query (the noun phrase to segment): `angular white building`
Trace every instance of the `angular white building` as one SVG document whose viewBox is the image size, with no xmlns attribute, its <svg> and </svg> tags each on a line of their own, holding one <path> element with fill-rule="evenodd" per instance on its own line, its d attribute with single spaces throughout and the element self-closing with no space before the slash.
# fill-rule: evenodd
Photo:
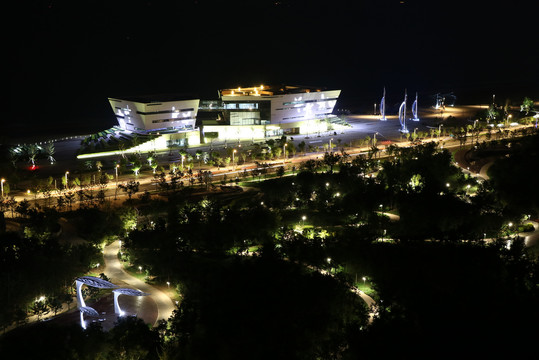
<svg viewBox="0 0 539 360">
<path fill-rule="evenodd" d="M 251 87 L 219 90 L 219 98 L 215 100 L 205 100 L 173 94 L 142 96 L 112 97 L 108 99 L 120 129 L 114 129 L 116 137 L 125 140 L 138 134 L 139 143 L 125 151 L 130 152 L 162 150 L 177 146 L 190 146 L 215 141 L 231 141 L 260 140 L 276 136 L 300 134 L 312 134 L 338 129 L 345 124 L 332 113 L 341 91 L 301 86 L 272 86 L 260 85 Z M 104 149 L 113 148 L 117 140 L 110 134 L 101 134 L 99 138 L 91 140 L 95 150 L 79 155 L 78 158 L 86 158 L 118 153 L 119 150 L 99 151 L 99 147 Z"/>
<path fill-rule="evenodd" d="M 195 126 L 199 103 L 199 99 L 179 99 L 177 95 L 158 95 L 154 96 L 146 96 L 126 97 L 121 99 L 115 98 L 109 98 L 109 102 L 118 121 L 119 126 L 125 130 L 140 132 L 177 131 L 194 130 Z"/>
<path fill-rule="evenodd" d="M 324 119 L 332 117 L 333 109 L 340 94 L 340 90 L 324 90 L 313 88 L 294 86 L 270 87 L 262 85 L 257 87 L 230 89 L 220 91 L 221 100 L 225 107 L 230 113 L 230 125 L 252 125 L 252 123 L 246 122 L 242 119 L 259 119 L 263 122 L 280 125 L 284 128 L 289 128 L 288 124 L 296 123 L 307 120 Z"/>
</svg>

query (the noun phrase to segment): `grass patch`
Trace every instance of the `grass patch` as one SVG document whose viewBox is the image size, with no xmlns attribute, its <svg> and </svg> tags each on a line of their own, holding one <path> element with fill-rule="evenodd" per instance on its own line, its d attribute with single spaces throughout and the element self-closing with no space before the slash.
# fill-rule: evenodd
<svg viewBox="0 0 539 360">
<path fill-rule="evenodd" d="M 377 295 L 376 291 L 372 288 L 370 282 L 366 281 L 365 283 L 362 281 L 360 281 L 355 284 L 358 289 L 374 299 Z"/>
<path fill-rule="evenodd" d="M 131 265 L 126 262 L 122 261 L 122 265 L 125 271 L 128 273 L 132 276 L 146 283 L 146 279 L 147 275 L 145 269 L 144 271 L 144 267 L 141 271 L 138 267 L 132 264 Z"/>
</svg>

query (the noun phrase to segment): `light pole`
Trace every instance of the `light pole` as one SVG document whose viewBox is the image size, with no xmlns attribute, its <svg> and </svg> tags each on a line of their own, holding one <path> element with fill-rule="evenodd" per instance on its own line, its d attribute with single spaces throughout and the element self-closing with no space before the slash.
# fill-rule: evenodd
<svg viewBox="0 0 539 360">
<path fill-rule="evenodd" d="M 332 153 L 332 142 L 333 138 L 330 138 L 329 143 L 329 149 Z"/>
<path fill-rule="evenodd" d="M 283 165 L 285 165 L 286 157 L 286 150 L 287 144 L 286 142 L 283 146 Z"/>
<path fill-rule="evenodd" d="M 441 128 L 443 125 L 444 124 L 440 124 L 438 130 L 438 141 L 440 138 L 441 132 Z"/>
<path fill-rule="evenodd" d="M 362 279 L 364 283 L 365 286 L 366 281 L 366 277 L 364 277 L 366 276 L 362 277 Z"/>
<path fill-rule="evenodd" d="M 302 225 L 304 228 L 304 223 L 307 217 L 304 215 L 302 217 Z"/>
<path fill-rule="evenodd" d="M 0 181 L 1 187 L 1 197 L 3 200 L 4 194 L 4 182 L 6 181 L 3 177 Z"/>
<path fill-rule="evenodd" d="M 235 153 L 238 151 L 235 149 L 233 149 L 232 154 L 232 161 L 234 169 L 235 169 Z"/>
<path fill-rule="evenodd" d="M 374 115 L 376 115 L 376 111 L 377 103 L 374 103 Z"/>
<path fill-rule="evenodd" d="M 67 190 L 68 187 L 68 177 L 69 171 L 66 171 L 65 174 L 65 186 Z"/>
<path fill-rule="evenodd" d="M 117 198 L 118 182 L 118 169 L 120 165 L 118 164 L 116 164 L 115 169 L 116 186 L 115 191 L 115 195 L 114 199 L 116 200 Z"/>
</svg>

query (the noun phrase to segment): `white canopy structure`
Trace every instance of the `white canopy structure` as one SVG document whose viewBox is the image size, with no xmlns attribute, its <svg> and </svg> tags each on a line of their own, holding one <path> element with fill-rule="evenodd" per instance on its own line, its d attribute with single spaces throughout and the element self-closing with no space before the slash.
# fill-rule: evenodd
<svg viewBox="0 0 539 360">
<path fill-rule="evenodd" d="M 118 286 L 111 283 L 111 282 L 95 277 L 88 276 L 84 276 L 76 279 L 77 304 L 80 314 L 81 325 L 83 329 L 86 329 L 86 324 L 84 320 L 84 314 L 94 317 L 99 317 L 99 313 L 94 309 L 86 306 L 82 293 L 81 289 L 83 285 L 104 289 L 108 289 L 117 288 Z"/>
<path fill-rule="evenodd" d="M 119 315 L 120 316 L 122 316 L 126 313 L 119 307 L 118 297 L 121 295 L 136 296 L 146 296 L 150 294 L 148 294 L 138 290 L 126 288 L 121 288 L 113 290 L 114 296 L 114 305 L 115 313 Z"/>
</svg>

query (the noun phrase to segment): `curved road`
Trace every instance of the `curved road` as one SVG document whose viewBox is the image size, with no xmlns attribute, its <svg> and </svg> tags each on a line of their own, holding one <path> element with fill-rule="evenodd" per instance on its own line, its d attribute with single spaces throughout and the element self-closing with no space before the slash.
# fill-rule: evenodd
<svg viewBox="0 0 539 360">
<path fill-rule="evenodd" d="M 157 321 L 162 319 L 168 320 L 175 308 L 175 306 L 173 302 L 165 293 L 151 285 L 147 284 L 124 271 L 117 255 L 119 251 L 119 242 L 115 241 L 111 245 L 104 247 L 104 252 L 105 268 L 104 272 L 107 277 L 122 281 L 134 288 L 150 294 L 149 297 L 153 299 L 157 306 L 157 315 L 154 322 L 154 327 L 157 323 Z M 140 312 L 148 311 L 148 309 L 142 308 Z"/>
</svg>

